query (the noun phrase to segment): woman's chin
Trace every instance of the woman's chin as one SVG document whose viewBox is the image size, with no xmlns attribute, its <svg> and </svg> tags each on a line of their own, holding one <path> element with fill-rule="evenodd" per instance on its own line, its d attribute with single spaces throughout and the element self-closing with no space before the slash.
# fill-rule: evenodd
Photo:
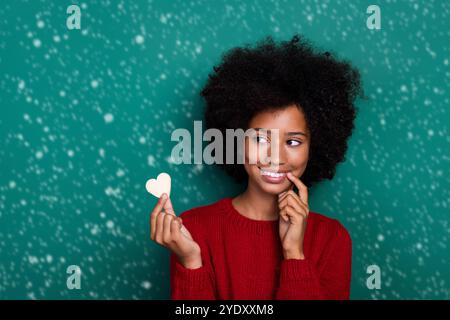
<svg viewBox="0 0 450 320">
<path fill-rule="evenodd" d="M 286 181 L 282 183 L 270 183 L 263 181 L 260 180 L 259 183 L 260 188 L 267 193 L 275 195 L 277 195 L 285 191 L 290 188 L 290 183 L 286 183 Z"/>
</svg>

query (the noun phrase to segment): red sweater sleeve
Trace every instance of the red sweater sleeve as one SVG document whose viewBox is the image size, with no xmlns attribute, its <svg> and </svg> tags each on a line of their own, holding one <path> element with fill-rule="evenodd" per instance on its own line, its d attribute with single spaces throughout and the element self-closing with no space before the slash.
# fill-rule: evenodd
<svg viewBox="0 0 450 320">
<path fill-rule="evenodd" d="M 208 253 L 207 247 L 192 223 L 187 215 L 181 214 L 186 227 L 190 232 L 193 238 L 199 245 L 201 249 L 202 261 L 202 267 L 195 269 L 189 269 L 184 267 L 178 260 L 177 256 L 172 251 L 170 254 L 170 275 L 171 297 L 172 300 L 216 300 L 215 290 L 214 274 L 212 270 Z"/>
<path fill-rule="evenodd" d="M 214 287 L 210 272 L 204 263 L 201 268 L 194 269 L 188 269 L 178 262 L 178 260 L 174 253 L 171 253 L 170 257 L 171 281 L 171 300 L 215 300 Z"/>
<path fill-rule="evenodd" d="M 330 244 L 332 246 L 326 259 L 324 267 L 320 275 L 312 263 L 306 257 L 304 260 L 288 259 L 283 260 L 281 264 L 279 288 L 276 293 L 276 300 L 313 300 L 317 299 L 338 300 L 348 300 L 350 296 L 351 268 L 352 245 L 351 238 L 346 229 L 338 222 L 337 234 Z"/>
</svg>

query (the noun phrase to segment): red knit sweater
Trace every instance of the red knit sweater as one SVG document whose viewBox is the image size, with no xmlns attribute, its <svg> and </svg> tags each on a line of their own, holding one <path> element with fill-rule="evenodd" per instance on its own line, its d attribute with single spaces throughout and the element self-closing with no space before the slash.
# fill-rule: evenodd
<svg viewBox="0 0 450 320">
<path fill-rule="evenodd" d="M 283 259 L 281 242 L 278 231 L 278 220 L 274 221 L 253 220 L 240 214 L 232 205 L 232 198 L 225 198 L 212 204 L 191 209 L 180 214 L 184 224 L 200 247 L 202 256 L 202 267 L 195 269 L 188 269 L 181 265 L 173 252 L 170 257 L 171 298 L 175 300 L 182 299 L 211 299 L 228 300 L 247 299 L 251 300 L 282 299 L 349 299 L 350 292 L 352 244 L 349 234 L 339 221 L 310 211 L 304 238 L 304 260 L 290 259 Z"/>
</svg>

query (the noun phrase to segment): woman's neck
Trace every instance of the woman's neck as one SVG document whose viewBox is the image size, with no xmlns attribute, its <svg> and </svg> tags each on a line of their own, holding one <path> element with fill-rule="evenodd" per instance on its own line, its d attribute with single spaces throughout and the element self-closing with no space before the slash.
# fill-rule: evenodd
<svg viewBox="0 0 450 320">
<path fill-rule="evenodd" d="M 269 194 L 256 189 L 249 182 L 249 185 L 245 191 L 241 194 L 236 197 L 232 201 L 233 205 L 237 211 L 238 211 L 243 215 L 251 219 L 256 220 L 277 220 L 279 216 L 278 201 L 277 195 Z"/>
</svg>

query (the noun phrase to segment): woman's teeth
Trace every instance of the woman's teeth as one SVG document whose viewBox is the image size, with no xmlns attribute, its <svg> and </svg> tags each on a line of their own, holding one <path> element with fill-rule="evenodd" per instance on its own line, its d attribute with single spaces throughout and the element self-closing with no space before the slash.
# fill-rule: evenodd
<svg viewBox="0 0 450 320">
<path fill-rule="evenodd" d="M 260 169 L 261 174 L 264 175 L 272 177 L 281 177 L 286 175 L 286 173 L 278 173 L 262 170 L 264 169 Z"/>
</svg>

